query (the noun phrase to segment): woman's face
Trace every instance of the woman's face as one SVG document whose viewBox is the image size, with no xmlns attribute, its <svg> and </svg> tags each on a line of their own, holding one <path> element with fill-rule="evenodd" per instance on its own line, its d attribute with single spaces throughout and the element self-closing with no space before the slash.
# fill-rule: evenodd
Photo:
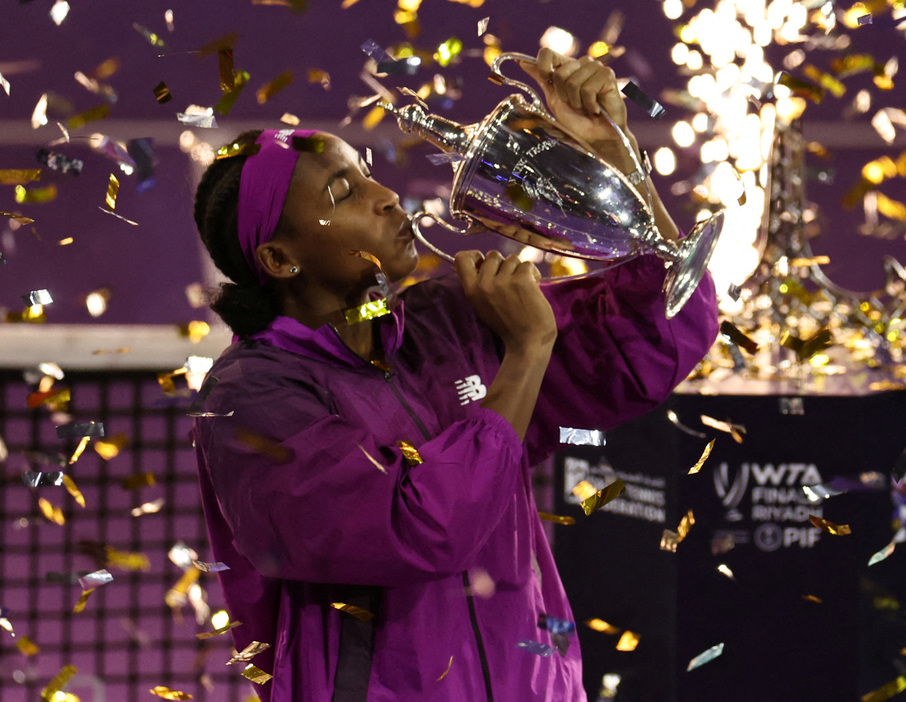
<svg viewBox="0 0 906 702">
<path fill-rule="evenodd" d="M 398 194 L 374 181 L 361 155 L 343 140 L 333 135 L 319 133 L 314 139 L 323 139 L 324 148 L 322 153 L 302 152 L 297 162 L 281 218 L 281 232 L 277 237 L 300 268 L 307 282 L 321 284 L 326 290 L 343 295 L 354 294 L 374 284 L 374 264 L 351 252 L 361 251 L 378 258 L 385 275 L 393 282 L 413 272 L 418 260 L 408 214 L 400 207 Z"/>
</svg>

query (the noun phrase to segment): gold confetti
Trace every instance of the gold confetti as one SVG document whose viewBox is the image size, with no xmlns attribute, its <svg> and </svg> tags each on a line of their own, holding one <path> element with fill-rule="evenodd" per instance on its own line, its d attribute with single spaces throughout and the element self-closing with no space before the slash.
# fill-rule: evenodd
<svg viewBox="0 0 906 702">
<path fill-rule="evenodd" d="M 234 621 L 220 628 L 208 632 L 204 632 L 196 634 L 196 637 L 203 640 L 222 635 L 235 628 L 242 625 L 242 621 Z"/>
<path fill-rule="evenodd" d="M 167 700 L 189 700 L 193 699 L 193 695 L 180 691 L 171 689 L 165 686 L 156 686 L 149 690 L 150 693 Z"/>
<path fill-rule="evenodd" d="M 184 325 L 178 325 L 178 329 L 180 336 L 187 338 L 193 343 L 198 343 L 210 333 L 210 327 L 206 322 L 198 320 L 194 320 Z"/>
<path fill-rule="evenodd" d="M 386 468 L 369 453 L 364 447 L 359 444 L 357 444 L 358 447 L 363 453 L 370 462 L 380 471 L 385 474 L 387 474 Z"/>
<path fill-rule="evenodd" d="M 785 330 L 779 341 L 780 345 L 795 352 L 798 360 L 802 362 L 807 360 L 832 346 L 834 342 L 832 332 L 827 327 L 823 327 L 805 339 L 801 339 L 792 334 L 789 330 Z"/>
<path fill-rule="evenodd" d="M 106 566 L 115 567 L 128 571 L 135 571 L 139 570 L 146 571 L 150 569 L 150 562 L 147 556 L 141 553 L 129 552 L 122 552 L 110 546 L 105 546 L 104 555 Z"/>
<path fill-rule="evenodd" d="M 247 71 L 240 71 L 235 74 L 232 90 L 223 94 L 216 104 L 214 108 L 220 114 L 227 116 L 232 108 L 236 100 L 242 92 L 251 77 Z"/>
<path fill-rule="evenodd" d="M 373 263 L 379 270 L 383 270 L 379 259 L 373 255 L 367 252 L 359 250 L 351 250 L 350 252 L 351 254 L 364 259 Z"/>
<path fill-rule="evenodd" d="M 109 177 L 108 189 L 106 196 L 106 205 L 109 210 L 115 210 L 117 197 L 119 186 L 119 182 L 114 173 L 111 173 Z"/>
<path fill-rule="evenodd" d="M 68 403 L 71 399 L 71 392 L 69 388 L 59 388 L 61 389 L 32 393 L 27 397 L 27 405 L 31 410 L 43 404 L 50 405 Z"/>
<path fill-rule="evenodd" d="M 860 698 L 861 702 L 883 702 L 906 689 L 906 676 L 899 676 L 899 677 L 874 691 L 866 694 Z"/>
<path fill-rule="evenodd" d="M 119 433 L 113 436 L 97 439 L 93 445 L 94 450 L 105 460 L 110 460 L 116 457 L 123 448 L 128 445 L 129 441 L 127 436 L 123 433 Z M 132 349 L 119 349 L 111 352 L 101 351 L 95 351 L 94 354 L 109 353 L 127 353 Z"/>
<path fill-rule="evenodd" d="M 634 632 L 628 630 L 623 633 L 616 646 L 616 650 L 630 652 L 635 650 L 640 640 L 640 635 Z"/>
<path fill-rule="evenodd" d="M 293 81 L 293 75 L 291 71 L 286 70 L 257 90 L 256 96 L 258 104 L 264 104 L 277 93 L 290 85 Z"/>
<path fill-rule="evenodd" d="M 185 603 L 188 590 L 200 577 L 200 571 L 194 569 L 190 569 L 185 571 L 176 584 L 165 593 L 165 603 L 172 608 L 179 608 Z"/>
<path fill-rule="evenodd" d="M 153 89 L 156 101 L 160 104 L 164 104 L 168 102 L 173 98 L 165 82 L 162 81 L 157 85 Z"/>
<path fill-rule="evenodd" d="M 369 611 L 355 606 L 340 602 L 335 602 L 330 605 L 336 609 L 351 615 L 364 622 L 367 622 L 374 618 L 375 615 Z"/>
<path fill-rule="evenodd" d="M 743 443 L 744 437 L 746 432 L 745 427 L 716 419 L 706 415 L 701 415 L 700 420 L 704 425 L 730 434 L 737 443 Z"/>
<path fill-rule="evenodd" d="M 582 480 L 573 487 L 572 494 L 579 498 L 581 502 L 595 495 L 597 491 L 595 487 L 589 482 L 585 480 Z"/>
<path fill-rule="evenodd" d="M 55 200 L 57 196 L 57 187 L 54 183 L 42 188 L 27 189 L 22 185 L 16 185 L 14 199 L 19 204 L 27 203 L 42 204 Z"/>
<path fill-rule="evenodd" d="M 234 69 L 233 46 L 226 46 L 218 49 L 218 67 L 219 71 L 220 87 L 223 92 L 231 92 L 235 85 Z"/>
<path fill-rule="evenodd" d="M 109 116 L 111 107 L 109 103 L 104 103 L 72 117 L 68 120 L 67 125 L 69 129 L 74 130 L 79 128 L 90 122 L 103 119 Z"/>
<path fill-rule="evenodd" d="M 385 117 L 386 112 L 383 107 L 377 106 L 372 108 L 363 119 L 363 128 L 367 131 L 373 130 L 381 121 Z"/>
<path fill-rule="evenodd" d="M 408 441 L 401 440 L 396 442 L 399 447 L 406 462 L 410 466 L 415 466 L 423 463 L 424 461 L 416 448 Z"/>
<path fill-rule="evenodd" d="M 590 515 L 621 495 L 625 489 L 625 485 L 621 479 L 617 478 L 613 483 L 598 491 L 592 496 L 582 501 L 581 505 L 586 515 Z"/>
<path fill-rule="evenodd" d="M 725 320 L 720 324 L 720 333 L 731 341 L 751 354 L 754 354 L 758 349 L 758 344 L 735 326 L 732 322 Z"/>
<path fill-rule="evenodd" d="M 701 456 L 696 463 L 689 470 L 687 474 L 690 475 L 698 473 L 710 455 L 716 440 L 712 439 L 706 446 Z"/>
<path fill-rule="evenodd" d="M 61 508 L 55 506 L 44 498 L 39 498 L 38 504 L 44 517 L 53 523 L 63 526 L 66 521 Z"/>
<path fill-rule="evenodd" d="M 285 113 L 281 116 L 280 121 L 291 126 L 298 126 L 300 123 L 300 119 L 296 116 L 290 113 Z"/>
<path fill-rule="evenodd" d="M 329 73 L 320 69 L 308 69 L 308 82 L 312 84 L 319 83 L 325 90 L 329 90 L 331 86 L 331 78 Z"/>
<path fill-rule="evenodd" d="M 16 641 L 16 646 L 22 654 L 28 657 L 34 656 L 40 652 L 40 648 L 27 636 L 21 636 Z"/>
<path fill-rule="evenodd" d="M 437 679 L 436 682 L 439 682 L 445 678 L 449 673 L 451 671 L 454 657 L 451 654 L 447 668 Z"/>
<path fill-rule="evenodd" d="M 143 487 L 151 487 L 157 484 L 153 472 L 147 471 L 142 473 L 136 474 L 123 479 L 121 482 L 122 488 L 130 491 L 139 489 Z"/>
<path fill-rule="evenodd" d="M 808 258 L 794 258 L 789 261 L 789 266 L 800 267 L 808 267 L 816 265 L 826 265 L 830 263 L 830 257 L 825 255 L 821 255 L 819 256 L 815 256 Z"/>
<path fill-rule="evenodd" d="M 87 506 L 84 497 L 73 480 L 69 475 L 63 475 L 63 485 L 67 491 L 83 509 Z"/>
<path fill-rule="evenodd" d="M 138 226 L 138 223 L 114 212 L 104 207 L 99 206 L 99 209 L 106 214 L 110 215 L 127 223 L 133 226 Z"/>
<path fill-rule="evenodd" d="M 543 520 L 566 525 L 571 525 L 575 524 L 575 518 L 568 516 L 562 516 L 538 511 L 539 518 Z"/>
<path fill-rule="evenodd" d="M 662 533 L 660 544 L 660 549 L 666 551 L 675 553 L 679 542 L 678 535 L 675 531 L 665 529 Z"/>
<path fill-rule="evenodd" d="M 804 595 L 801 597 L 805 600 L 813 602 L 819 604 L 823 604 L 823 601 L 819 598 L 813 595 L 808 594 L 810 595 Z"/>
<path fill-rule="evenodd" d="M 159 498 L 155 501 L 145 503 L 131 510 L 131 515 L 134 517 L 138 517 L 147 514 L 158 513 L 164 504 L 164 498 Z"/>
<path fill-rule="evenodd" d="M 0 184 L 5 185 L 10 185 L 23 184 L 34 181 L 40 180 L 42 169 L 0 169 Z"/>
<path fill-rule="evenodd" d="M 274 463 L 282 465 L 290 462 L 294 455 L 293 451 L 274 440 L 263 436 L 240 427 L 236 429 L 235 435 L 237 439 L 255 452 L 270 458 Z"/>
<path fill-rule="evenodd" d="M 22 225 L 29 224 L 33 223 L 35 220 L 24 216 L 20 214 L 0 211 L 0 215 L 11 219 Z"/>
<path fill-rule="evenodd" d="M 308 5 L 308 0 L 252 0 L 252 5 L 277 6 L 281 6 L 288 7 L 295 12 L 302 12 L 306 10 Z"/>
<path fill-rule="evenodd" d="M 808 99 L 817 104 L 821 102 L 825 94 L 825 89 L 801 79 L 794 77 L 788 73 L 782 72 L 779 77 L 777 83 L 789 88 L 794 95 Z"/>
<path fill-rule="evenodd" d="M 238 662 L 248 662 L 255 656 L 271 647 L 271 644 L 255 641 L 253 641 L 243 649 L 243 651 L 236 653 L 225 665 L 231 665 Z"/>
<path fill-rule="evenodd" d="M 79 599 L 73 609 L 73 613 L 79 613 L 84 610 L 88 600 L 91 595 L 95 590 L 95 588 L 91 588 L 86 590 L 83 590 Z"/>
<path fill-rule="evenodd" d="M 220 147 L 216 153 L 215 160 L 230 158 L 237 156 L 248 156 L 256 154 L 260 151 L 261 145 L 257 143 L 250 143 L 242 144 L 234 143 L 232 144 Z"/>
<path fill-rule="evenodd" d="M 833 535 L 847 535 L 851 534 L 851 530 L 850 526 L 845 524 L 839 525 L 811 514 L 809 517 L 811 523 L 816 527 Z"/>
<path fill-rule="evenodd" d="M 58 674 L 44 687 L 40 694 L 42 702 L 54 702 L 58 699 L 57 695 L 61 690 L 78 671 L 76 667 L 70 664 L 65 664 Z"/>
<path fill-rule="evenodd" d="M 824 72 L 812 65 L 807 64 L 803 68 L 805 75 L 817 83 L 833 95 L 838 98 L 842 97 L 846 91 L 846 86 L 831 74 Z"/>
<path fill-rule="evenodd" d="M 615 634 L 620 633 L 621 629 L 598 618 L 594 618 L 585 621 L 586 626 L 587 626 L 595 631 L 608 634 Z"/>
<path fill-rule="evenodd" d="M 391 313 L 387 299 L 383 298 L 376 300 L 370 301 L 356 307 L 344 310 L 344 314 L 347 324 L 350 325 L 364 321 L 384 316 Z"/>
<path fill-rule="evenodd" d="M 92 436 L 83 436 L 69 460 L 69 465 L 76 463 L 83 453 L 89 442 Z"/>
<path fill-rule="evenodd" d="M 242 676 L 257 684 L 261 685 L 269 681 L 273 676 L 250 663 L 242 672 Z"/>
<path fill-rule="evenodd" d="M 685 539 L 695 522 L 693 511 L 689 510 L 686 515 L 682 518 L 677 530 L 677 541 L 678 543 Z"/>
</svg>

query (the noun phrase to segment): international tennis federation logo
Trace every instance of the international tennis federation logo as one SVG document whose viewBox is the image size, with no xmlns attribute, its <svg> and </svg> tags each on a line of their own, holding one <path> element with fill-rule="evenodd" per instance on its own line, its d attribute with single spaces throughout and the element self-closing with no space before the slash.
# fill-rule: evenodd
<svg viewBox="0 0 906 702">
<path fill-rule="evenodd" d="M 749 465 L 745 463 L 741 464 L 735 475 L 731 480 L 729 465 L 723 461 L 713 473 L 713 478 L 716 492 L 726 510 L 725 519 L 729 521 L 740 521 L 744 517 L 738 508 L 741 501 L 746 492 L 749 481 Z"/>
</svg>

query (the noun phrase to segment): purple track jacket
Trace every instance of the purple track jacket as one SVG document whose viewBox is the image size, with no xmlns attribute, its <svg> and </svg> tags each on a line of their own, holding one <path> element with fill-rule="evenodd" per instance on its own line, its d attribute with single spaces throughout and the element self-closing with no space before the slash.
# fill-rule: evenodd
<svg viewBox="0 0 906 702">
<path fill-rule="evenodd" d="M 500 341 L 477 317 L 454 275 L 418 284 L 401 293 L 402 303 L 378 325 L 391 370 L 384 371 L 353 354 L 329 325 L 313 330 L 288 317 L 277 317 L 265 331 L 230 346 L 215 363 L 203 389 L 205 417 L 195 419 L 194 432 L 203 502 L 214 559 L 231 567 L 219 575 L 231 617 L 244 623 L 231 632 L 238 651 L 254 640 L 273 645 L 251 662 L 275 677 L 257 690 L 263 702 L 508 702 L 584 700 L 579 642 L 573 633 L 567 653 L 544 657 L 516 645 L 524 639 L 551 646 L 551 633 L 538 627 L 539 614 L 572 621 L 572 615 L 532 495 L 530 467 L 557 450 L 560 426 L 605 430 L 654 408 L 684 379 L 712 344 L 718 330 L 714 286 L 707 276 L 682 311 L 669 321 L 664 316 L 663 263 L 646 255 L 595 277 L 542 285 L 558 321 L 559 334 L 524 445 L 504 418 L 479 406 L 500 365 Z M 410 441 L 424 462 L 410 466 L 396 442 Z"/>
</svg>

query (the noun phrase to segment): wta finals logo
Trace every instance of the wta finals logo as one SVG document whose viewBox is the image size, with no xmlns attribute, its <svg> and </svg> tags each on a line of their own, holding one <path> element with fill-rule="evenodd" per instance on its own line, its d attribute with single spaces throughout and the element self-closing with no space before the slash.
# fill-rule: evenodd
<svg viewBox="0 0 906 702">
<path fill-rule="evenodd" d="M 743 463 L 731 482 L 729 468 L 727 463 L 723 462 L 713 473 L 713 477 L 716 493 L 726 510 L 725 521 L 741 521 L 743 516 L 738 507 L 747 490 L 749 479 L 749 464 Z"/>
</svg>

